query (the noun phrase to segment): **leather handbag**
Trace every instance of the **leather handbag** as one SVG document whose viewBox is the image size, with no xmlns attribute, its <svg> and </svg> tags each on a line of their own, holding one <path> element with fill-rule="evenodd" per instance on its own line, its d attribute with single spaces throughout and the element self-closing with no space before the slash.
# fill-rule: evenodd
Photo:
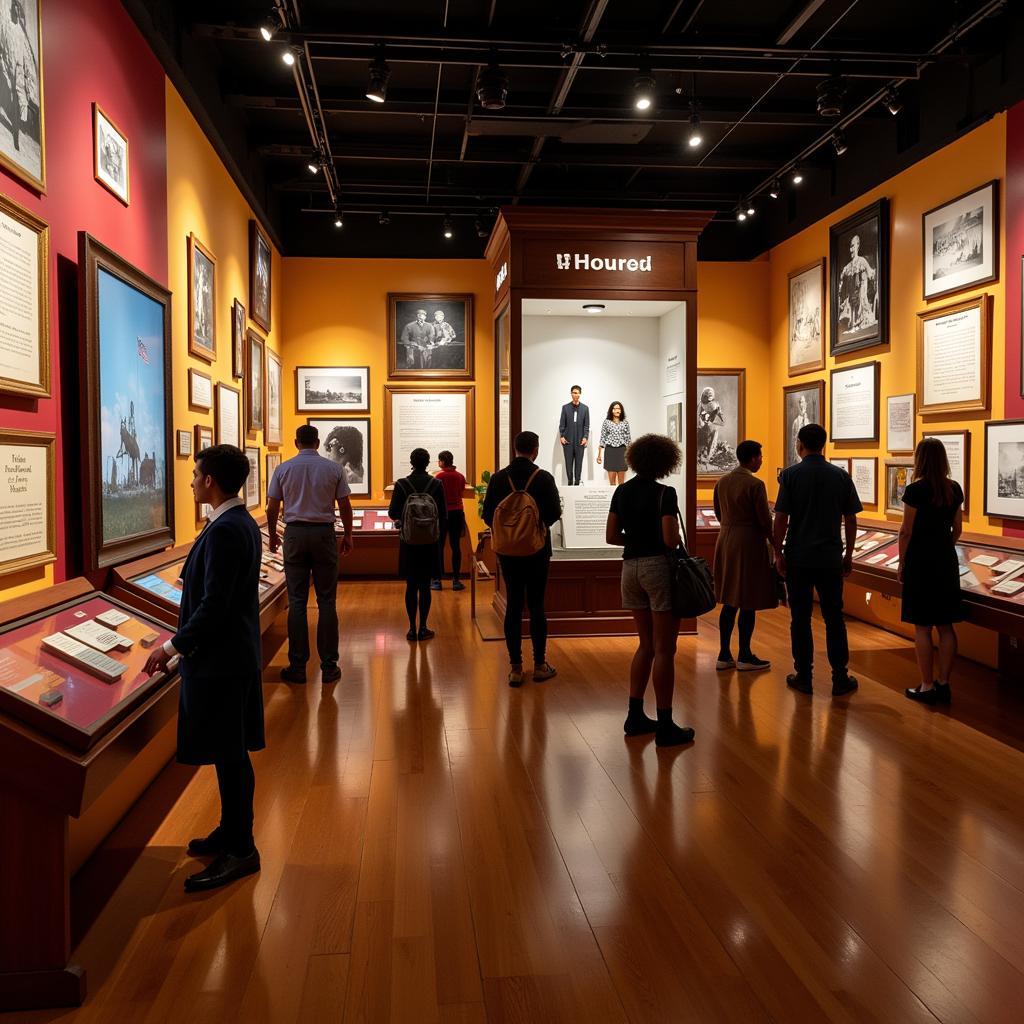
<svg viewBox="0 0 1024 1024">
<path fill-rule="evenodd" d="M 680 618 L 694 618 L 714 609 L 717 604 L 712 573 L 705 559 L 688 554 L 685 526 L 677 507 L 681 541 L 678 547 L 666 555 L 670 564 L 673 613 Z M 663 501 L 659 500 L 659 511 Z"/>
</svg>

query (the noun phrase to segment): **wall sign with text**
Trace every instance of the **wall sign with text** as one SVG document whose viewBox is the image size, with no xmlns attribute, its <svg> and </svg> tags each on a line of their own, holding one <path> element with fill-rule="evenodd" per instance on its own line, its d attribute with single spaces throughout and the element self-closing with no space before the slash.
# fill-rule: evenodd
<svg viewBox="0 0 1024 1024">
<path fill-rule="evenodd" d="M 567 245 L 565 239 L 527 239 L 523 247 L 522 270 L 522 287 L 572 288 L 579 286 L 634 290 L 677 290 L 685 287 L 684 247 L 674 243 L 659 241 L 587 240 L 581 243 Z"/>
</svg>

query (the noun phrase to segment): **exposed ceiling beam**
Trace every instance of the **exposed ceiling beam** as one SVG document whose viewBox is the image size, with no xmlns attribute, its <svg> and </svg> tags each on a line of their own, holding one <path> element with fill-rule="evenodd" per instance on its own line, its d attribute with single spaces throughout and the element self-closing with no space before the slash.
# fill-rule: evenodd
<svg viewBox="0 0 1024 1024">
<path fill-rule="evenodd" d="M 796 14 L 778 37 L 776 41 L 779 46 L 787 46 L 807 22 L 824 4 L 826 0 L 808 0 Z"/>
</svg>

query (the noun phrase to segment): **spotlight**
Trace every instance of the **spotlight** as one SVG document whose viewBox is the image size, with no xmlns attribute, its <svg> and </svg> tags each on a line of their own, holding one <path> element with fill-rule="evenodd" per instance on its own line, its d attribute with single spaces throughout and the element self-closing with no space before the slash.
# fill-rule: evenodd
<svg viewBox="0 0 1024 1024">
<path fill-rule="evenodd" d="M 265 42 L 271 41 L 277 31 L 278 26 L 273 19 L 269 18 L 260 24 L 259 29 L 260 35 Z"/>
<path fill-rule="evenodd" d="M 391 72 L 389 67 L 384 57 L 384 45 L 378 45 L 376 55 L 369 65 L 369 84 L 365 95 L 369 100 L 379 103 L 385 102 L 387 87 Z"/>
<path fill-rule="evenodd" d="M 386 210 L 382 210 L 379 215 L 378 220 L 379 225 L 384 226 L 389 225 L 391 221 L 389 212 Z"/>
<path fill-rule="evenodd" d="M 344 224 L 343 214 L 340 206 L 336 209 L 334 223 L 335 228 L 339 229 L 343 228 Z"/>
<path fill-rule="evenodd" d="M 776 200 L 778 199 L 781 192 L 781 186 L 779 180 L 775 179 L 772 183 L 769 189 L 769 195 L 771 199 Z"/>
<path fill-rule="evenodd" d="M 599 303 L 586 303 L 582 305 L 583 312 L 594 315 L 602 313 L 606 308 L 605 304 Z"/>
<path fill-rule="evenodd" d="M 492 53 L 489 64 L 479 75 L 476 93 L 478 101 L 483 109 L 495 111 L 505 109 L 508 91 L 508 80 L 506 74 L 500 66 L 496 54 Z"/>
<path fill-rule="evenodd" d="M 745 209 L 742 204 L 738 204 L 736 210 L 736 219 L 741 222 L 745 221 L 747 219 L 748 215 Z"/>
<path fill-rule="evenodd" d="M 313 160 L 310 160 L 307 165 L 309 172 L 314 175 L 318 174 L 320 169 L 319 164 Z"/>
<path fill-rule="evenodd" d="M 841 116 L 846 95 L 847 88 L 845 80 L 841 76 L 833 74 L 818 85 L 817 92 L 817 109 L 820 116 L 829 119 L 835 119 Z"/>
<path fill-rule="evenodd" d="M 748 200 L 746 211 L 748 217 L 752 217 L 756 214 L 756 209 L 754 205 L 753 200 Z"/>
<path fill-rule="evenodd" d="M 474 222 L 474 226 L 477 236 L 482 239 L 488 238 L 490 234 L 481 218 L 477 217 Z"/>
<path fill-rule="evenodd" d="M 837 156 L 841 156 L 847 152 L 848 146 L 845 135 L 840 129 L 832 133 L 831 142 Z"/>
<path fill-rule="evenodd" d="M 634 105 L 635 109 L 642 111 L 650 109 L 654 101 L 655 81 L 648 71 L 641 70 L 634 79 L 633 87 Z"/>
<path fill-rule="evenodd" d="M 687 139 L 687 143 L 690 148 L 696 148 L 701 146 L 703 142 L 703 136 L 701 122 L 699 115 L 694 104 L 691 103 L 691 112 L 689 120 L 689 130 Z"/>
<path fill-rule="evenodd" d="M 903 106 L 898 89 L 894 86 L 890 86 L 886 89 L 883 102 L 891 115 L 896 116 L 901 112 Z"/>
<path fill-rule="evenodd" d="M 448 240 L 452 239 L 454 234 L 451 216 L 445 215 L 443 222 L 443 237 Z"/>
<path fill-rule="evenodd" d="M 800 166 L 793 167 L 791 178 L 792 184 L 799 185 L 804 181 L 804 176 Z"/>
<path fill-rule="evenodd" d="M 290 48 L 284 50 L 282 54 L 282 60 L 286 66 L 291 67 L 295 64 L 296 60 L 295 53 Z"/>
</svg>

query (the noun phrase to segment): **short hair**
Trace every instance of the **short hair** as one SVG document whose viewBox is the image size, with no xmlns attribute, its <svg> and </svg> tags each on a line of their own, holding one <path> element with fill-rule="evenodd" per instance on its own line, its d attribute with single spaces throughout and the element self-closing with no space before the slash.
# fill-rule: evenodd
<svg viewBox="0 0 1024 1024">
<path fill-rule="evenodd" d="M 573 384 L 570 389 L 570 392 L 577 391 L 582 392 L 582 387 L 577 384 Z"/>
<path fill-rule="evenodd" d="M 616 400 L 611 402 L 608 408 L 606 419 L 611 420 L 613 419 L 613 410 L 616 405 L 620 406 L 621 414 L 621 420 L 625 422 L 627 418 L 625 409 L 622 403 Z"/>
<path fill-rule="evenodd" d="M 539 449 L 539 437 L 536 432 L 528 431 L 522 431 L 515 437 L 514 444 L 515 453 L 519 454 L 528 455 Z"/>
<path fill-rule="evenodd" d="M 427 315 L 427 311 L 424 309 L 417 309 L 416 311 L 416 315 L 422 314 L 425 316 Z"/>
<path fill-rule="evenodd" d="M 197 453 L 195 457 L 196 464 L 202 474 L 211 476 L 220 490 L 226 495 L 237 495 L 246 481 L 250 471 L 250 465 L 247 457 L 240 449 L 232 445 L 221 444 L 206 448 Z"/>
<path fill-rule="evenodd" d="M 438 453 L 438 459 L 444 466 L 449 467 L 454 466 L 454 458 L 453 453 L 447 450 L 444 450 Z"/>
<path fill-rule="evenodd" d="M 297 444 L 304 446 L 310 446 L 315 444 L 319 444 L 319 433 L 317 428 L 309 424 L 304 425 L 300 425 L 296 430 L 295 440 Z"/>
<path fill-rule="evenodd" d="M 410 454 L 410 462 L 414 470 L 425 471 L 430 462 L 430 454 L 426 449 L 420 448 L 416 448 Z"/>
<path fill-rule="evenodd" d="M 740 442 L 736 449 L 736 457 L 738 462 L 742 465 L 748 463 L 762 453 L 762 447 L 761 443 L 753 440 L 745 440 Z"/>
<path fill-rule="evenodd" d="M 340 447 L 348 462 L 358 465 L 362 463 L 363 455 L 363 437 L 359 429 L 352 425 L 339 425 L 332 429 L 325 442 L 324 446 L 325 450 L 332 453 Z"/>
<path fill-rule="evenodd" d="M 812 453 L 819 453 L 823 451 L 827 440 L 827 433 L 824 427 L 816 423 L 811 423 L 802 427 L 798 433 L 798 439 L 805 449 Z"/>
<path fill-rule="evenodd" d="M 658 480 L 678 471 L 682 463 L 682 452 L 680 446 L 673 440 L 665 435 L 655 434 L 645 434 L 632 442 L 627 449 L 625 457 L 628 464 L 638 477 Z"/>
</svg>

